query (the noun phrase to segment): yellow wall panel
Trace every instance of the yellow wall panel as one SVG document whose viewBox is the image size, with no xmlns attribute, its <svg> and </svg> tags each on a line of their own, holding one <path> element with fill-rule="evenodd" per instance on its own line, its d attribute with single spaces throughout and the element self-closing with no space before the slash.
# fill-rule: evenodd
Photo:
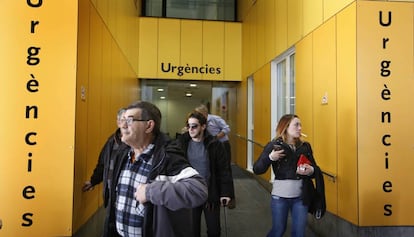
<svg viewBox="0 0 414 237">
<path fill-rule="evenodd" d="M 254 123 L 253 125 L 254 129 L 253 140 L 258 143 L 264 145 L 271 140 L 271 123 L 275 123 L 278 121 L 271 121 L 271 101 L 269 100 L 270 96 L 270 62 L 258 70 L 254 75 L 254 83 L 253 90 L 254 98 L 253 105 Z M 254 147 L 254 161 L 258 158 L 263 149 L 264 148 L 256 145 Z M 270 180 L 270 168 L 265 174 L 261 175 L 265 180 Z"/>
<path fill-rule="evenodd" d="M 324 21 L 328 20 L 330 18 L 336 14 L 348 5 L 356 1 L 354 0 L 340 0 L 336 1 L 323 1 L 324 7 L 323 6 L 323 11 Z"/>
<path fill-rule="evenodd" d="M 203 65 L 208 69 L 208 73 L 202 74 L 202 79 L 213 80 L 224 80 L 222 73 L 218 74 L 216 70 L 211 69 L 218 68 L 223 68 L 224 66 L 224 22 L 203 21 Z"/>
<path fill-rule="evenodd" d="M 127 45 L 127 39 L 129 35 L 125 33 L 128 31 L 129 26 L 127 22 L 126 8 L 126 4 L 127 2 L 132 4 L 132 1 L 116 1 L 116 20 L 115 29 L 111 30 L 114 37 L 117 41 L 121 48 L 122 47 L 126 47 Z M 126 49 L 125 54 L 126 54 L 127 50 Z"/>
<path fill-rule="evenodd" d="M 312 31 L 317 28 L 317 26 L 321 25 L 323 21 L 323 0 L 303 0 L 303 35 L 306 35 Z"/>
<path fill-rule="evenodd" d="M 159 78 L 175 78 L 177 74 L 177 70 L 173 70 L 173 66 L 180 66 L 180 37 L 181 39 L 180 30 L 180 21 L 176 19 L 159 19 L 158 38 L 158 74 L 157 74 Z"/>
<path fill-rule="evenodd" d="M 102 79 L 101 92 L 101 117 L 106 117 L 104 116 L 112 115 L 112 122 L 110 119 L 102 121 L 101 137 L 109 136 L 109 134 L 113 133 L 113 126 L 117 124 L 115 122 L 116 116 L 116 112 L 113 111 L 112 100 L 111 94 L 111 90 L 114 86 L 112 80 L 112 38 L 108 31 L 103 31 L 102 36 L 102 45 L 103 49 L 111 49 L 111 50 L 102 50 L 102 74 L 101 81 Z M 104 142 L 104 140 L 101 141 Z"/>
<path fill-rule="evenodd" d="M 94 0 L 92 3 L 94 7 L 99 14 L 112 36 L 117 42 L 121 50 L 128 59 L 137 75 L 138 70 L 138 56 L 139 28 L 139 13 L 140 6 L 136 6 L 136 1 L 123 1 L 101 0 Z"/>
<path fill-rule="evenodd" d="M 118 15 L 116 11 L 117 7 L 117 2 L 119 1 L 104 0 L 108 2 L 108 7 L 109 11 L 108 13 L 108 17 L 105 21 L 107 26 L 110 31 L 114 31 L 115 32 Z"/>
<path fill-rule="evenodd" d="M 248 34 L 248 25 L 247 23 L 243 23 L 241 26 L 241 48 L 242 52 L 241 63 L 241 71 L 242 79 L 243 81 L 246 77 L 247 78 L 249 70 L 247 69 L 249 59 L 248 54 L 249 41 Z"/>
<path fill-rule="evenodd" d="M 92 3 L 103 19 L 108 19 L 109 15 L 109 2 L 111 1 L 105 0 L 94 0 Z"/>
<path fill-rule="evenodd" d="M 242 57 L 241 32 L 241 23 L 226 23 L 225 26 L 224 52 L 224 80 L 234 80 L 241 81 L 241 61 Z"/>
<path fill-rule="evenodd" d="M 90 15 L 90 42 L 95 42 L 89 46 L 89 69 L 88 82 L 86 86 L 87 92 L 85 101 L 86 100 L 88 104 L 87 109 L 87 124 L 96 124 L 96 126 L 87 126 L 87 130 L 82 132 L 87 133 L 87 156 L 96 158 L 94 159 L 87 159 L 86 170 L 91 171 L 95 168 L 97 159 L 102 145 L 102 140 L 99 139 L 100 135 L 101 119 L 96 120 L 96 115 L 100 114 L 101 101 L 102 71 L 103 66 L 102 61 L 103 33 L 104 27 L 101 22 L 101 19 L 95 9 L 91 8 Z M 87 205 L 83 206 L 85 214 L 90 215 L 98 208 L 98 196 L 96 195 L 84 195 L 84 201 L 87 203 L 94 203 L 91 205 Z M 92 173 L 90 171 L 88 175 Z"/>
<path fill-rule="evenodd" d="M 316 30 L 313 34 L 313 68 L 314 92 L 313 96 L 314 108 L 314 127 L 320 129 L 314 129 L 314 151 L 318 158 L 319 164 L 323 170 L 336 174 L 336 138 L 337 134 L 336 129 L 336 98 L 337 94 L 336 89 L 336 56 L 335 19 L 332 19 Z M 327 103 L 323 105 L 322 100 L 325 95 L 327 98 Z"/>
<path fill-rule="evenodd" d="M 90 26 L 90 5 L 88 1 L 79 1 L 79 22 L 84 22 L 78 28 L 79 35 L 85 36 L 83 37 L 78 37 L 78 57 L 76 91 L 78 95 L 76 98 L 76 127 L 75 134 L 79 134 L 87 130 L 87 121 L 88 117 L 87 110 L 87 105 L 82 98 L 81 93 L 83 91 L 87 93 L 87 89 L 89 74 L 89 46 L 90 40 L 89 36 Z M 74 179 L 74 187 L 81 187 L 85 181 L 83 177 L 89 177 L 90 175 L 86 169 L 88 161 L 87 160 L 87 136 L 77 136 L 75 140 L 75 167 L 74 169 L 75 177 L 82 177 L 81 179 Z M 73 221 L 72 225 L 74 230 L 88 219 L 92 215 L 92 211 L 87 212 L 73 211 Z M 74 192 L 74 198 L 73 202 L 74 210 L 85 210 L 88 204 L 82 200 L 82 193 L 78 191 L 79 192 Z M 93 202 L 95 207 L 96 207 L 97 202 Z"/>
<path fill-rule="evenodd" d="M 247 78 L 252 72 L 253 65 L 252 64 L 252 51 L 251 49 L 253 46 L 251 37 L 252 33 L 252 19 L 251 15 L 250 15 L 245 18 L 246 21 L 242 24 L 242 34 L 243 38 L 242 43 L 243 57 L 242 62 L 243 78 Z"/>
<path fill-rule="evenodd" d="M 79 21 L 83 23 L 79 26 L 78 47 L 78 59 L 76 109 L 76 128 L 75 135 L 71 134 L 70 137 L 76 137 L 75 146 L 75 175 L 71 182 L 74 186 L 73 195 L 73 216 L 72 225 L 75 232 L 93 215 L 102 203 L 101 184 L 91 192 L 82 193 L 81 188 L 84 182 L 89 179 L 96 165 L 98 155 L 104 143 L 108 137 L 116 128 L 115 117 L 117 110 L 121 107 L 125 106 L 138 98 L 136 74 L 123 52 L 94 7 L 90 5 L 90 1 L 81 1 L 82 3 L 79 7 Z"/>
<path fill-rule="evenodd" d="M 319 165 L 322 170 L 334 175 L 337 173 L 337 128 L 337 90 L 336 67 L 336 24 L 335 17 L 313 32 L 313 77 L 314 83 L 313 92 L 314 114 L 313 112 L 314 136 L 313 149 Z M 328 210 L 337 213 L 337 207 L 336 184 L 326 182 L 326 198 Z"/>
<path fill-rule="evenodd" d="M 140 18 L 140 26 L 139 33 L 140 37 L 139 44 L 139 68 L 138 66 L 139 77 L 144 78 L 156 78 L 158 70 L 160 67 L 158 64 L 158 20 L 155 18 Z"/>
<path fill-rule="evenodd" d="M 295 47 L 295 62 L 296 72 L 295 76 L 296 82 L 296 112 L 301 119 L 303 126 L 302 132 L 309 136 L 305 139 L 313 145 L 313 123 L 312 125 L 313 117 L 313 52 L 313 46 L 312 33 L 299 42 Z"/>
<path fill-rule="evenodd" d="M 275 41 L 276 45 L 275 46 L 276 50 L 275 55 L 276 56 L 282 53 L 286 50 L 288 49 L 288 7 L 287 0 L 275 0 L 275 18 L 276 16 L 275 22 L 276 20 L 275 29 Z"/>
<path fill-rule="evenodd" d="M 0 73 L 2 84 L 0 96 L 0 105 L 3 110 L 0 146 L 2 153 L 0 160 L 0 185 L 3 189 L 0 193 L 0 205 L 2 225 L 0 236 L 71 236 L 72 230 L 74 149 L 76 72 L 77 56 L 76 52 L 77 42 L 78 1 L 63 0 L 58 2 L 32 1 L 4 1 L 0 13 L 0 26 L 2 30 L 0 64 Z M 34 108 L 29 111 L 28 107 Z"/>
<path fill-rule="evenodd" d="M 278 121 L 271 121 L 271 109 L 270 105 L 271 101 L 269 100 L 270 96 L 270 62 L 264 66 L 254 74 L 254 87 L 253 85 L 254 93 L 253 111 L 254 117 L 254 140 L 262 144 L 266 144 L 271 138 L 270 136 L 271 134 L 271 123 L 275 123 Z"/>
<path fill-rule="evenodd" d="M 287 43 L 288 47 L 292 46 L 294 44 L 298 41 L 300 40 L 303 35 L 303 5 L 302 0 L 288 0 L 287 7 L 287 28 L 288 32 L 287 39 Z"/>
<path fill-rule="evenodd" d="M 254 2 L 252 1 L 237 1 L 237 21 L 243 21 L 244 23 L 247 14 L 248 14 L 250 10 L 254 4 Z"/>
<path fill-rule="evenodd" d="M 241 23 L 236 23 L 208 21 L 168 19 L 141 18 L 141 23 L 140 27 L 141 37 L 139 42 L 140 64 L 138 78 L 152 78 L 156 79 L 163 78 L 169 79 L 220 80 L 226 80 L 241 81 L 241 58 L 242 52 L 241 27 Z M 153 59 L 159 62 L 154 64 Z M 159 20 L 159 24 L 155 23 Z"/>
<path fill-rule="evenodd" d="M 252 10 L 248 17 L 249 25 L 249 38 L 250 44 L 248 48 L 248 53 L 250 57 L 248 62 L 250 67 L 250 75 L 254 72 L 258 70 L 259 65 L 257 62 L 257 50 L 256 50 L 258 39 L 257 35 L 258 27 L 258 22 L 257 18 L 258 16 L 257 9 L 256 7 L 252 9 Z"/>
<path fill-rule="evenodd" d="M 256 54 L 256 60 L 255 60 L 257 68 L 261 67 L 260 66 L 265 64 L 265 50 L 266 48 L 264 44 L 265 42 L 265 1 L 261 0 L 263 1 L 257 1 L 256 3 L 257 15 L 257 29 L 256 34 L 257 40 L 255 48 Z"/>
<path fill-rule="evenodd" d="M 180 44 L 181 51 L 181 56 L 180 65 L 187 66 L 185 65 L 194 66 L 202 66 L 202 57 L 203 37 L 202 30 L 203 26 L 202 21 L 186 20 L 181 20 L 181 46 Z M 187 73 L 182 76 L 183 79 L 193 79 L 195 75 Z"/>
<path fill-rule="evenodd" d="M 98 1 L 101 1 L 99 0 L 90 0 L 91 4 L 96 7 Z"/>
<path fill-rule="evenodd" d="M 337 80 L 337 123 L 338 133 L 337 137 L 338 143 L 338 150 L 337 154 L 338 164 L 337 178 L 338 190 L 337 194 L 338 204 L 338 215 L 354 224 L 358 224 L 358 205 L 357 174 L 358 167 L 357 166 L 357 114 L 356 110 L 357 106 L 356 99 L 357 98 L 356 89 L 356 4 L 352 5 L 336 16 L 337 20 Z"/>
<path fill-rule="evenodd" d="M 406 158 L 414 156 L 411 133 L 406 125 L 411 124 L 414 119 L 414 114 L 410 109 L 414 101 L 412 94 L 412 88 L 414 88 L 413 57 L 413 14 L 414 3 L 363 1 L 357 3 L 357 81 L 358 147 L 359 207 L 360 225 L 364 226 L 381 225 L 412 225 L 414 191 L 407 187 L 407 177 L 411 177 L 414 160 Z M 389 113 L 389 117 L 381 115 Z"/>
<path fill-rule="evenodd" d="M 274 0 L 266 0 L 264 1 L 265 5 L 264 20 L 264 45 L 263 45 L 265 57 L 265 62 L 268 62 L 272 60 L 275 56 L 275 49 L 276 45 L 275 40 L 275 28 L 276 22 L 275 5 L 276 5 Z"/>
<path fill-rule="evenodd" d="M 242 167 L 247 168 L 247 140 L 242 138 L 247 138 L 247 120 L 245 119 L 236 119 L 236 130 L 231 132 L 233 136 L 230 139 L 236 140 L 236 145 L 237 149 L 232 149 L 232 154 L 234 151 L 234 155 L 236 158 L 236 163 Z M 237 115 L 241 117 L 246 118 L 247 116 L 247 79 L 241 81 L 240 85 L 237 89 L 236 96 L 237 94 L 237 100 L 236 104 L 237 108 Z"/>
</svg>

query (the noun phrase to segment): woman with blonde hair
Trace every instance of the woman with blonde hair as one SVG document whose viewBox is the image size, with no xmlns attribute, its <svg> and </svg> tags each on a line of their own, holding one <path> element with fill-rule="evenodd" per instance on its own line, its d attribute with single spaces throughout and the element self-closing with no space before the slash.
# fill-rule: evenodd
<svg viewBox="0 0 414 237">
<path fill-rule="evenodd" d="M 316 164 L 310 144 L 301 140 L 302 132 L 302 127 L 301 122 L 298 116 L 293 114 L 285 114 L 279 121 L 276 130 L 276 137 L 266 145 L 258 159 L 255 163 L 253 168 L 254 174 L 262 174 L 266 172 L 271 165 L 275 176 L 272 186 L 271 199 L 272 221 L 272 227 L 267 236 L 270 237 L 282 237 L 286 229 L 287 222 L 289 211 L 291 212 L 292 223 L 291 234 L 292 237 L 303 237 L 305 233 L 308 209 L 313 195 L 310 186 L 315 173 L 321 171 Z"/>
</svg>

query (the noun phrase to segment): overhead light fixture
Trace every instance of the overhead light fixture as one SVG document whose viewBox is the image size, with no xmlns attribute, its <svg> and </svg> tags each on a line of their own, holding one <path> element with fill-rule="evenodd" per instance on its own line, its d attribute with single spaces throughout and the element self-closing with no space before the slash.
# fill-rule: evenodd
<svg viewBox="0 0 414 237">
<path fill-rule="evenodd" d="M 159 92 L 163 92 L 165 90 L 162 88 L 158 88 L 157 91 Z"/>
<path fill-rule="evenodd" d="M 161 100 L 165 100 L 167 98 L 165 96 L 161 96 L 160 98 Z"/>
<path fill-rule="evenodd" d="M 195 83 L 190 83 L 189 86 L 195 88 L 193 87 L 197 87 L 197 84 Z"/>
<path fill-rule="evenodd" d="M 187 97 L 192 97 L 192 92 L 186 92 L 185 95 Z"/>
</svg>

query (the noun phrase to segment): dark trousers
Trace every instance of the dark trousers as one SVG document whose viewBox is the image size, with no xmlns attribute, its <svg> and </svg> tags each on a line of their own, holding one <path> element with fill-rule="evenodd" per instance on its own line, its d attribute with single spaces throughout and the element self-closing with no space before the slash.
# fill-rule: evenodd
<svg viewBox="0 0 414 237">
<path fill-rule="evenodd" d="M 109 205 L 105 208 L 106 212 L 104 227 L 104 230 L 103 237 L 121 237 L 118 233 L 117 231 L 116 224 L 115 207 L 110 205 Z"/>
<path fill-rule="evenodd" d="M 208 208 L 204 205 L 193 209 L 193 218 L 194 236 L 196 237 L 200 237 L 201 229 L 201 215 L 203 211 L 204 213 L 204 217 L 206 222 L 207 232 L 208 237 L 219 237 L 220 235 L 221 230 L 220 225 L 220 206 L 218 205 L 213 208 L 210 207 Z"/>
<path fill-rule="evenodd" d="M 229 164 L 231 164 L 231 149 L 230 142 L 228 141 L 224 141 L 222 142 L 225 148 L 228 159 Z"/>
<path fill-rule="evenodd" d="M 228 159 L 229 169 L 230 169 L 229 171 L 232 177 L 234 176 L 232 176 L 231 159 L 231 149 L 230 142 L 227 140 L 222 142 L 225 148 Z M 232 209 L 235 207 L 235 195 L 236 194 L 232 193 L 231 198 L 232 199 L 229 204 L 229 208 Z"/>
</svg>

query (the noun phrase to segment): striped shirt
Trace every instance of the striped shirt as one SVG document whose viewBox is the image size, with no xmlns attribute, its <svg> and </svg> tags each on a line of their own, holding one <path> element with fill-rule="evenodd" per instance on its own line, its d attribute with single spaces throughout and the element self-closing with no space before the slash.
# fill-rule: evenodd
<svg viewBox="0 0 414 237">
<path fill-rule="evenodd" d="M 128 154 L 128 160 L 122 169 L 117 186 L 117 199 L 115 204 L 116 210 L 116 225 L 118 233 L 122 236 L 134 237 L 138 237 L 142 236 L 142 228 L 144 216 L 144 205 L 139 203 L 134 197 L 134 193 L 136 192 L 136 187 L 140 184 L 146 183 L 149 174 L 152 167 L 152 154 L 154 146 L 153 143 L 147 147 L 147 149 L 135 159 L 135 155 L 132 149 Z"/>
</svg>

